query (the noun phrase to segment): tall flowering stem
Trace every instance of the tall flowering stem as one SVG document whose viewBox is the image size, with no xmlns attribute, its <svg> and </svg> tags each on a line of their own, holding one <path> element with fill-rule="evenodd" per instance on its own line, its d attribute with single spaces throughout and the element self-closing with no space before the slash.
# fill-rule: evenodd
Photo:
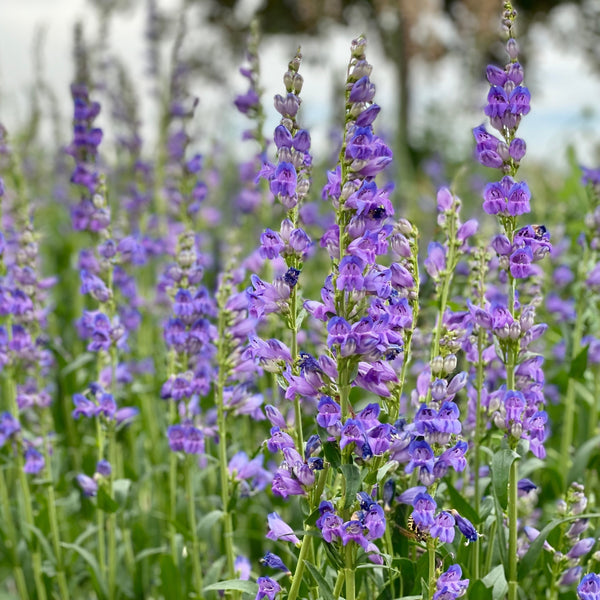
<svg viewBox="0 0 600 600">
<path fill-rule="evenodd" d="M 26 181 L 19 164 L 8 145 L 5 128 L 0 124 L 0 173 L 8 172 L 12 180 L 11 202 L 6 213 L 12 222 L 11 235 L 7 240 L 0 229 L 0 316 L 5 318 L 6 328 L 0 324 L 0 335 L 9 350 L 0 360 L 0 390 L 10 412 L 4 413 L 3 417 L 9 420 L 9 436 L 15 439 L 9 445 L 13 451 L 23 498 L 22 506 L 26 522 L 30 528 L 36 527 L 28 476 L 45 472 L 49 482 L 45 489 L 48 500 L 48 514 L 59 589 L 62 596 L 70 597 L 64 566 L 50 458 L 51 454 L 49 430 L 51 394 L 44 382 L 53 361 L 43 342 L 47 322 L 46 289 L 52 285 L 52 279 L 40 280 L 38 272 L 38 237 L 35 232 Z M 42 574 L 41 555 L 37 539 L 31 538 L 32 529 L 25 534 L 31 549 L 36 592 L 42 599 L 47 596 Z M 15 579 L 18 589 L 27 595 L 19 562 L 15 555 Z M 6 520 L 12 520 L 6 499 L 8 492 L 3 472 L 2 497 Z M 0 225 L 5 186 L 0 176 Z M 10 242 L 15 251 L 4 258 L 6 241 Z M 16 532 L 12 523 L 8 528 L 9 539 Z M 13 538 L 13 550 L 17 551 L 17 539 Z M 2 435 L 2 446 L 7 440 L 7 435 Z M 41 452 L 36 448 L 41 441 Z"/>
<path fill-rule="evenodd" d="M 493 303 L 487 311 L 483 309 L 475 316 L 487 329 L 491 329 L 498 342 L 499 356 L 504 365 L 506 385 L 498 394 L 502 398 L 494 418 L 494 422 L 506 430 L 510 449 L 515 450 L 520 439 L 526 440 L 531 451 L 539 458 L 545 458 L 544 442 L 547 417 L 544 407 L 542 359 L 527 353 L 527 346 L 544 332 L 545 326 L 534 326 L 535 309 L 539 294 L 536 284 L 527 282 L 541 272 L 535 264 L 550 251 L 549 235 L 543 226 L 528 226 L 517 229 L 518 216 L 530 212 L 530 192 L 526 182 L 515 180 L 518 170 L 526 150 L 525 143 L 516 133 L 522 117 L 530 112 L 530 93 L 523 83 L 523 69 L 518 60 L 519 49 L 514 37 L 514 24 L 517 14 L 508 0 L 504 5 L 503 24 L 508 40 L 505 47 L 510 60 L 503 69 L 490 64 L 487 69 L 487 76 L 490 86 L 485 113 L 490 119 L 491 126 L 500 133 L 502 140 L 486 132 L 483 125 L 474 129 L 477 159 L 485 166 L 500 169 L 504 177 L 498 182 L 485 186 L 483 207 L 486 213 L 496 215 L 503 233 L 492 240 L 492 246 L 499 256 L 500 273 L 499 278 L 506 288 L 506 303 Z M 514 455 L 509 474 L 508 515 L 509 542 L 508 546 L 508 570 L 509 600 L 516 600 L 518 592 L 517 569 L 517 540 L 518 514 L 517 507 L 518 457 Z M 534 295 L 534 300 L 525 305 L 526 292 Z M 517 282 L 522 283 L 517 297 Z"/>
</svg>

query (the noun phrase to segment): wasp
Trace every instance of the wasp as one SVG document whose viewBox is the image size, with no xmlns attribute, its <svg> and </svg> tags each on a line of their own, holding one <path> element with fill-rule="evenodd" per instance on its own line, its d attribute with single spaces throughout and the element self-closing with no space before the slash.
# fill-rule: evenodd
<svg viewBox="0 0 600 600">
<path fill-rule="evenodd" d="M 418 524 L 416 524 L 412 516 L 409 516 L 405 528 L 396 524 L 396 526 L 403 535 L 407 538 L 413 541 L 418 542 L 426 542 L 429 536 L 427 532 L 421 528 Z"/>
</svg>

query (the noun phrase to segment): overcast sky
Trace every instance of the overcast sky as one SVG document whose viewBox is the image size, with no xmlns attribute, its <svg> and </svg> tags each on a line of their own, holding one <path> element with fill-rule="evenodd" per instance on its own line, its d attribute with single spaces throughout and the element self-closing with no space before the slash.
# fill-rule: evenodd
<svg viewBox="0 0 600 600">
<path fill-rule="evenodd" d="M 600 142 L 600 115 L 598 105 L 600 82 L 576 50 L 559 46 L 545 28 L 537 27 L 532 30 L 526 83 L 532 88 L 532 111 L 524 120 L 519 132 L 527 141 L 530 156 L 560 164 L 564 159 L 564 147 L 570 143 L 577 144 L 579 161 L 592 165 L 595 158 L 593 152 Z M 45 32 L 44 67 L 47 79 L 54 87 L 67 117 L 70 111 L 69 86 L 72 76 L 72 27 L 77 19 L 83 19 L 89 36 L 96 36 L 94 11 L 85 0 L 0 0 L 0 119 L 10 129 L 22 123 L 27 113 L 26 92 L 33 80 L 32 48 L 41 31 Z M 301 69 L 305 79 L 303 112 L 304 124 L 311 127 L 315 143 L 324 144 L 327 137 L 327 122 L 331 115 L 331 102 L 323 100 L 324 90 L 330 93 L 330 78 L 344 75 L 349 43 L 360 31 L 338 27 L 324 40 L 304 46 L 305 63 Z M 456 58 L 449 58 L 434 70 L 424 65 L 414 70 L 414 89 L 419 91 L 415 99 L 417 123 L 426 120 L 432 103 L 450 105 L 454 102 L 460 103 L 460 64 Z M 111 45 L 129 67 L 143 89 L 145 2 L 137 1 L 127 13 L 119 15 L 113 24 L 110 40 Z M 262 44 L 262 52 L 265 98 L 281 92 L 281 77 L 296 42 L 273 39 Z M 369 48 L 369 60 L 374 64 L 373 79 L 378 89 L 377 98 L 383 109 L 378 122 L 384 128 L 387 118 L 393 121 L 395 100 L 393 96 L 392 72 L 377 47 Z M 483 113 L 477 112 L 485 102 L 486 84 L 481 82 L 481 106 L 460 115 L 454 125 L 458 143 L 471 144 L 470 129 L 483 121 Z M 199 90 L 201 105 L 214 110 L 214 106 L 226 106 L 235 93 L 243 93 L 245 84 L 232 67 L 229 97 L 223 99 L 207 90 Z M 233 137 L 237 136 L 236 127 L 244 125 L 243 120 L 232 118 L 219 123 L 220 131 L 227 131 Z M 157 0 L 160 7 L 179 5 L 175 0 Z M 270 127 L 276 123 L 276 116 L 269 101 Z M 148 122 L 152 112 L 147 106 L 143 114 Z M 559 18 L 569 19 L 567 12 Z"/>
</svg>

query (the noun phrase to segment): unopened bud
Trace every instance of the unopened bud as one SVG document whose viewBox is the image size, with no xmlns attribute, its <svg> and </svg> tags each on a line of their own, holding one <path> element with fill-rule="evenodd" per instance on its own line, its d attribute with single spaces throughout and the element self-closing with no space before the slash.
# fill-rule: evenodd
<svg viewBox="0 0 600 600">
<path fill-rule="evenodd" d="M 517 340 L 520 338 L 521 332 L 521 326 L 519 322 L 517 321 L 513 321 L 510 326 L 509 337 L 513 340 Z"/>
<path fill-rule="evenodd" d="M 444 358 L 443 366 L 443 370 L 446 374 L 450 374 L 456 369 L 457 365 L 457 358 L 455 354 L 450 354 Z"/>
<path fill-rule="evenodd" d="M 431 370 L 432 374 L 437 375 L 441 373 L 444 365 L 444 360 L 441 356 L 437 356 L 431 360 Z"/>
</svg>

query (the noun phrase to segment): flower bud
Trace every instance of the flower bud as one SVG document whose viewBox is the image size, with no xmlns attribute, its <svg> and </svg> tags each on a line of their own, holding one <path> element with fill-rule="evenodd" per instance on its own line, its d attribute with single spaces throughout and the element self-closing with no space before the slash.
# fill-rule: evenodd
<svg viewBox="0 0 600 600">
<path fill-rule="evenodd" d="M 437 375 L 441 373 L 443 369 L 444 364 L 444 360 L 441 356 L 437 356 L 431 360 L 431 370 L 432 374 Z"/>
<path fill-rule="evenodd" d="M 455 370 L 457 366 L 457 358 L 455 354 L 450 354 L 444 358 L 443 365 L 443 369 L 444 373 L 449 374 Z"/>
</svg>

